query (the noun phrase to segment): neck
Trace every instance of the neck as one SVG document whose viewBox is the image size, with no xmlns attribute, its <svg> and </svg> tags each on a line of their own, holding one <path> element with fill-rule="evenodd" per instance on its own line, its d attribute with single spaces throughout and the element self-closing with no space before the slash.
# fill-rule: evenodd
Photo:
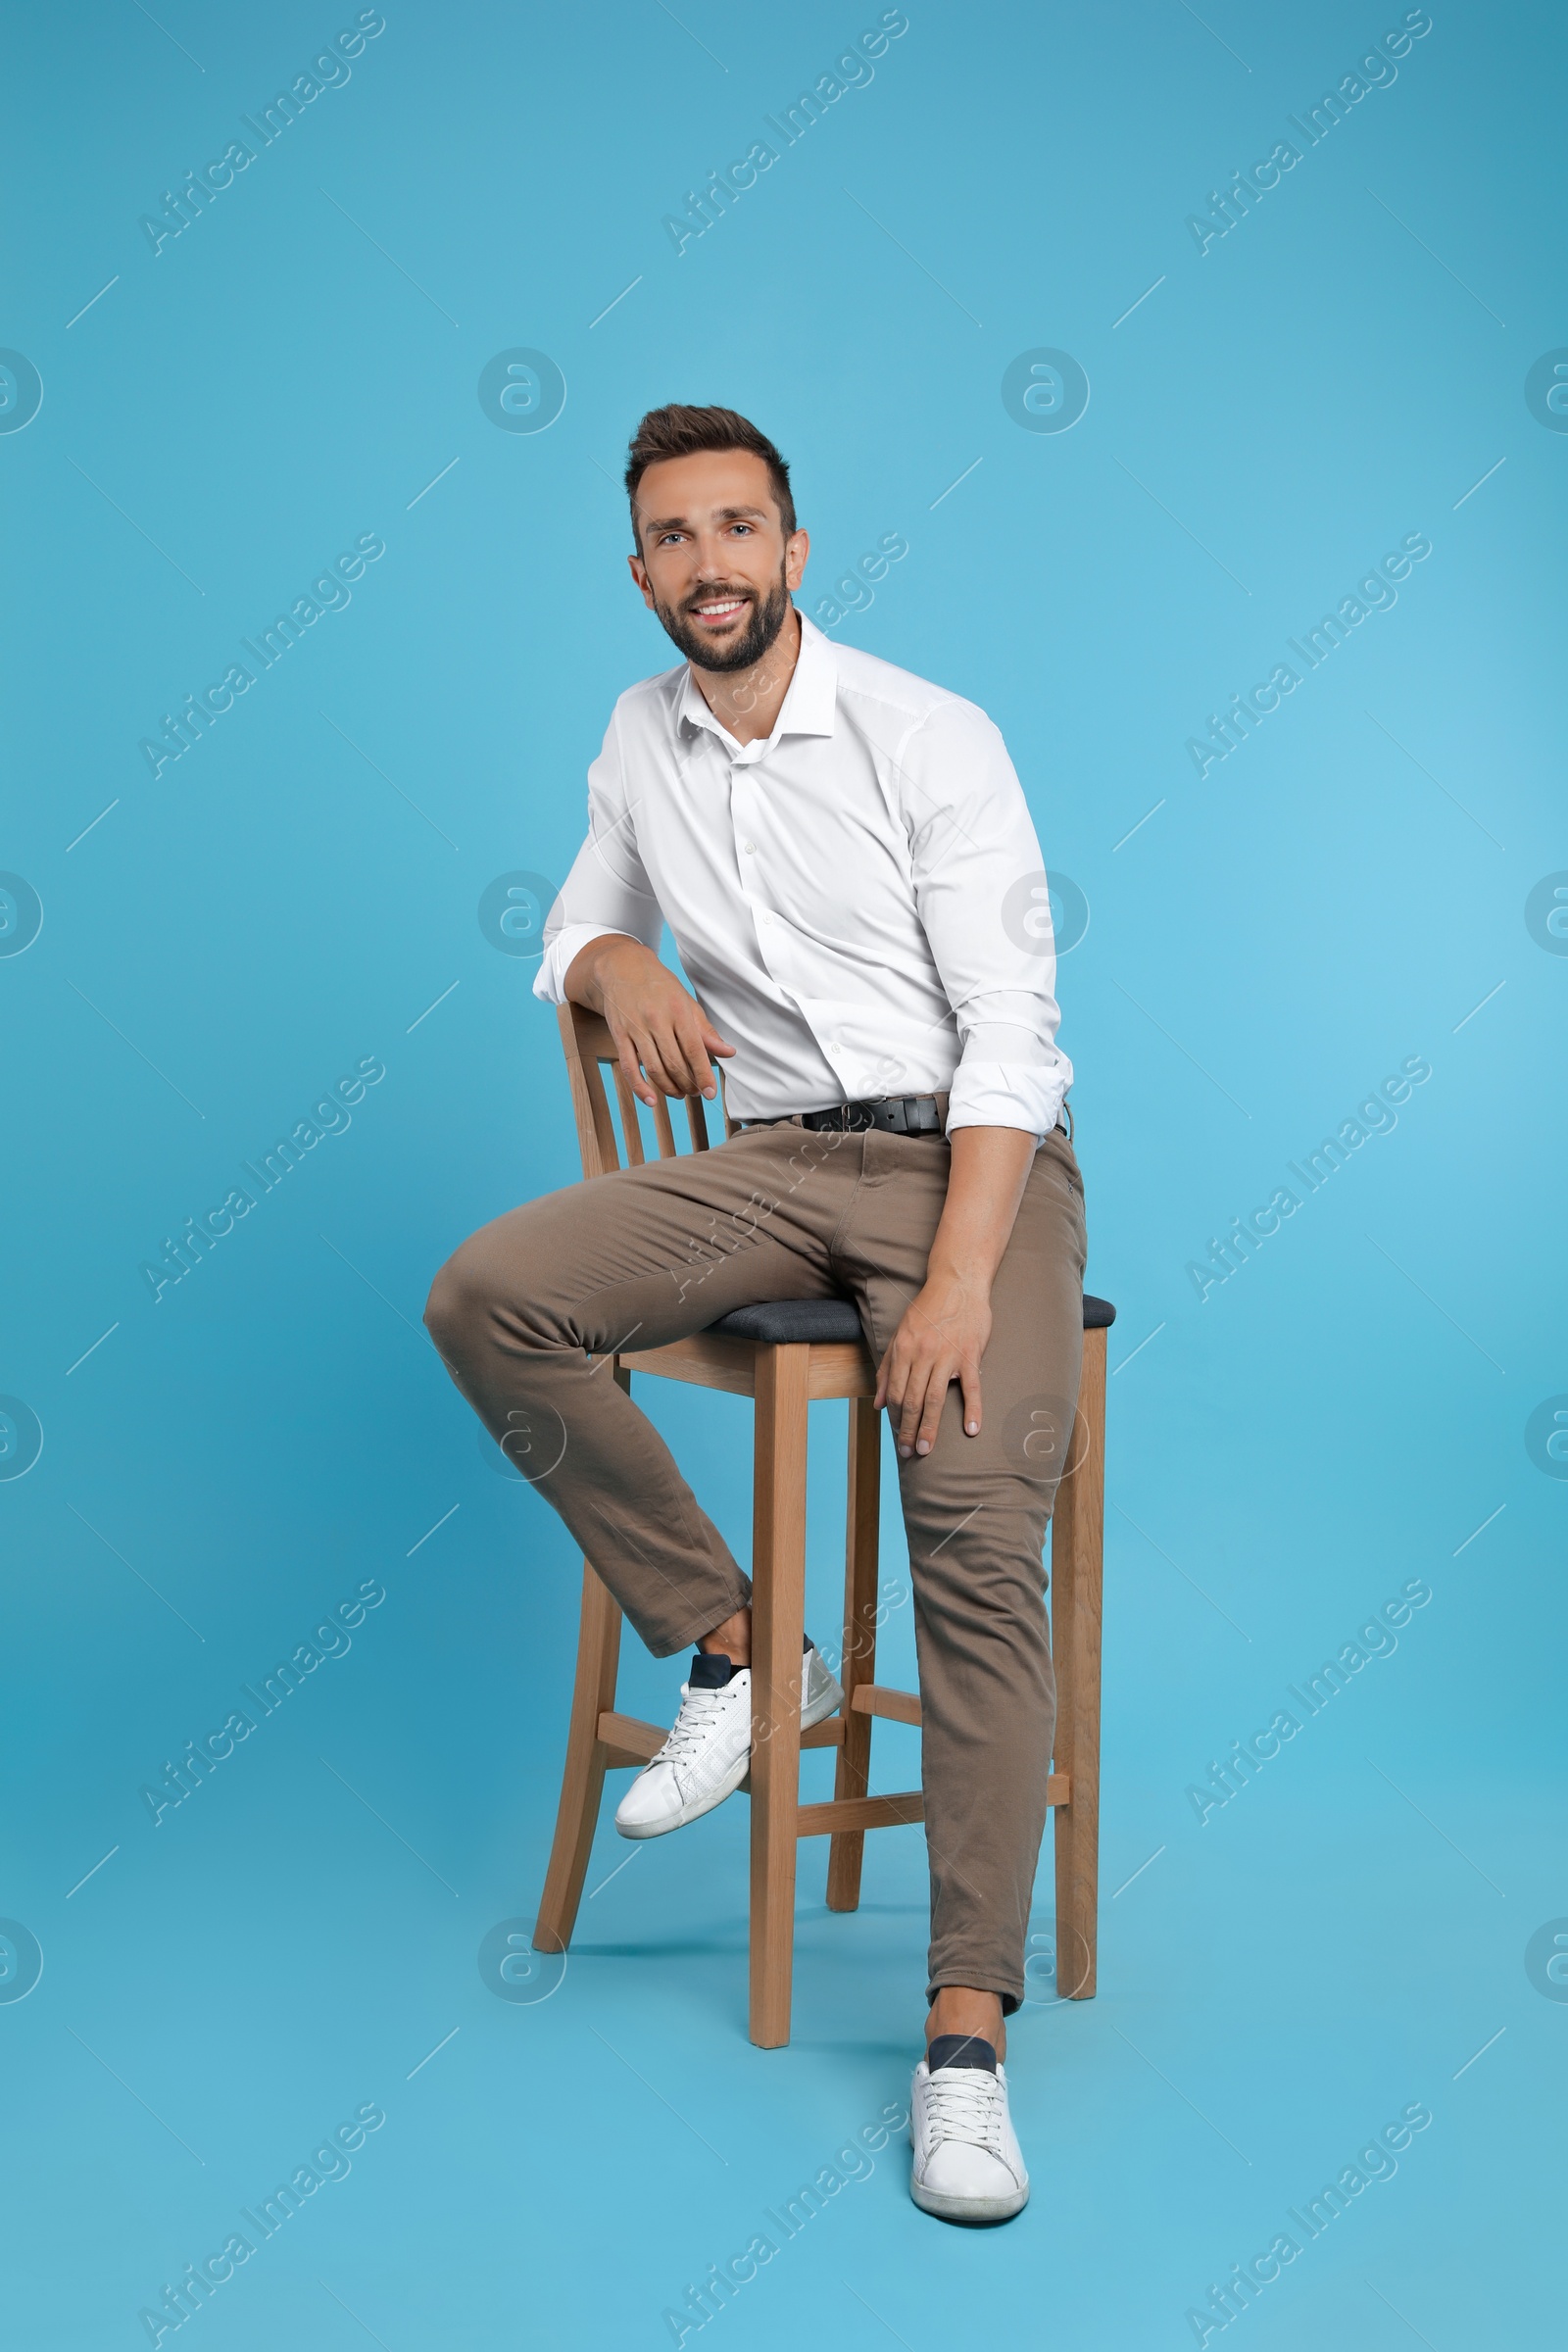
<svg viewBox="0 0 1568 2352">
<path fill-rule="evenodd" d="M 742 670 L 721 672 L 706 670 L 693 661 L 690 669 L 708 706 L 736 742 L 744 744 L 771 735 L 796 666 L 802 642 L 799 614 L 791 602 L 783 626 L 774 642 L 757 662 Z"/>
</svg>

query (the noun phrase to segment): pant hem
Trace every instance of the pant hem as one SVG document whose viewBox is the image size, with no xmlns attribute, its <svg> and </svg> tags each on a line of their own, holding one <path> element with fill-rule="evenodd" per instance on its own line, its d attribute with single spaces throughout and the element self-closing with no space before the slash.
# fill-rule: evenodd
<svg viewBox="0 0 1568 2352">
<path fill-rule="evenodd" d="M 750 1605 L 753 1597 L 749 1579 L 738 1597 L 716 1615 L 710 1615 L 706 1607 L 690 1623 L 686 1632 L 664 1640 L 657 1640 L 645 1635 L 641 1637 L 651 1655 L 660 1659 L 672 1656 L 685 1647 L 692 1647 L 717 1624 L 724 1622 L 725 1618 Z"/>
<path fill-rule="evenodd" d="M 1004 1984 L 996 1981 L 995 1973 L 971 1969 L 960 1975 L 956 1971 L 946 1971 L 940 1981 L 934 1981 L 928 1984 L 927 1993 L 928 2008 L 934 2003 L 939 1991 L 948 1985 L 961 1983 L 968 1988 L 995 1992 L 1001 2000 L 1004 2019 L 1016 2014 L 1023 2005 L 1023 1993 L 1013 1989 L 1014 1980 Z"/>
</svg>

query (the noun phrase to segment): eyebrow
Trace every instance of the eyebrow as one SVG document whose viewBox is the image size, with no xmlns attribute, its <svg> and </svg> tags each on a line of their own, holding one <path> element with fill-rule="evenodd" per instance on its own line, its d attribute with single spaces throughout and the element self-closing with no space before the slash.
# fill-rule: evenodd
<svg viewBox="0 0 1568 2352">
<path fill-rule="evenodd" d="M 768 519 L 767 510 L 753 505 L 736 505 L 719 508 L 713 512 L 719 520 L 743 519 Z M 691 527 L 683 515 L 644 519 L 643 527 L 651 532 Z"/>
</svg>

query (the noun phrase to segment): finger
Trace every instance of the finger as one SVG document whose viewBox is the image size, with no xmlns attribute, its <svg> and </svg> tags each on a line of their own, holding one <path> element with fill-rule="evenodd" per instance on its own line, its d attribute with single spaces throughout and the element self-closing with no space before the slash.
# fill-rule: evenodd
<svg viewBox="0 0 1568 2352">
<path fill-rule="evenodd" d="M 960 1365 L 959 1370 L 965 1434 L 972 1437 L 979 1434 L 981 1426 L 981 1383 L 980 1368 L 977 1361 L 966 1359 Z"/>
<path fill-rule="evenodd" d="M 943 1367 L 937 1365 L 934 1370 L 926 1391 L 915 1445 L 916 1455 L 928 1455 L 936 1442 L 951 1377 L 943 1377 Z"/>
<path fill-rule="evenodd" d="M 897 1434 L 900 1418 L 904 1409 L 909 1375 L 909 1366 L 906 1347 L 902 1348 L 897 1334 L 885 1356 L 880 1386 L 890 1424 Z"/>
<path fill-rule="evenodd" d="M 695 1090 L 677 1040 L 668 1032 L 651 1040 L 652 1059 L 645 1055 L 645 1065 L 664 1096 L 671 1097 L 684 1097 Z"/>
<path fill-rule="evenodd" d="M 656 1081 L 666 1095 L 683 1094 L 689 1091 L 689 1077 L 678 1023 L 673 1020 L 666 1022 L 656 1016 L 650 1032 L 649 1042 L 658 1072 Z M 656 1075 L 645 1054 L 645 1064 L 652 1078 Z"/>
<path fill-rule="evenodd" d="M 711 1099 L 717 1090 L 704 1039 L 703 1026 L 694 1016 L 686 1016 L 677 1027 L 675 1040 L 689 1082 L 684 1091 Z"/>
<path fill-rule="evenodd" d="M 685 1059 L 690 1081 L 684 1092 L 708 1101 L 715 1100 L 717 1093 L 717 1082 L 706 1052 L 701 1051 L 689 1040 L 685 1046 Z"/>
<path fill-rule="evenodd" d="M 619 1061 L 621 1069 L 636 1099 L 652 1106 L 656 1099 L 642 1073 L 639 1054 L 635 1044 L 628 1033 L 619 1040 Z"/>
<path fill-rule="evenodd" d="M 919 1430 L 922 1410 L 930 1376 L 929 1359 L 916 1359 L 903 1394 L 899 1435 L 900 1451 L 906 1456 L 913 1452 Z"/>
<path fill-rule="evenodd" d="M 661 1060 L 670 1080 L 666 1092 L 674 1096 L 708 1095 L 711 1090 L 712 1081 L 707 1057 L 696 1045 L 689 1025 L 677 1019 L 668 1030 L 660 1034 L 658 1044 Z"/>
<path fill-rule="evenodd" d="M 636 1039 L 638 1054 L 649 1085 L 667 1097 L 681 1090 L 668 1077 L 659 1040 L 650 1034 Z M 653 1105 L 657 1097 L 650 1092 L 639 1098 Z"/>
<path fill-rule="evenodd" d="M 694 1005 L 702 1023 L 704 1044 L 709 1052 L 731 1056 L 736 1051 L 735 1047 L 722 1039 L 713 1027 L 705 1007 L 693 1000 Z"/>
<path fill-rule="evenodd" d="M 712 1095 L 714 1082 L 703 1041 L 704 1022 L 695 1004 L 682 998 L 669 1012 L 667 1026 L 660 1029 L 658 1042 L 661 1058 L 675 1084 L 671 1090 L 682 1095 Z"/>
</svg>

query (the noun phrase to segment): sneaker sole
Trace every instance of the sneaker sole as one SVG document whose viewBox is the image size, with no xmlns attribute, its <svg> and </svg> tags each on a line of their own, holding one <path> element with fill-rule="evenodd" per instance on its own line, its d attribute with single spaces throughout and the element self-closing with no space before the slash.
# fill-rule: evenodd
<svg viewBox="0 0 1568 2352">
<path fill-rule="evenodd" d="M 624 1826 L 616 1818 L 615 1827 L 619 1836 L 638 1842 L 670 1834 L 710 1812 L 730 1796 L 750 1785 L 750 1747 L 733 1774 L 701 1800 L 684 1806 L 676 1817 L 664 1822 Z M 802 1710 L 801 1730 L 808 1729 L 837 1711 L 843 1702 L 843 1690 L 829 1673 L 826 1688 Z"/>
<path fill-rule="evenodd" d="M 685 1805 L 676 1816 L 661 1822 L 624 1826 L 616 1818 L 615 1827 L 621 1837 L 634 1840 L 646 1840 L 672 1833 L 714 1809 L 738 1789 L 749 1775 L 750 1757 L 749 1749 L 731 1778 L 727 1776 L 710 1794 L 706 1795 L 699 1801 Z"/>
<path fill-rule="evenodd" d="M 1028 2185 L 1008 2196 L 967 2199 L 929 2190 L 911 2177 L 910 2192 L 913 2202 L 928 2215 L 955 2223 L 982 2224 L 1002 2222 L 1015 2217 L 1029 2201 Z"/>
</svg>

